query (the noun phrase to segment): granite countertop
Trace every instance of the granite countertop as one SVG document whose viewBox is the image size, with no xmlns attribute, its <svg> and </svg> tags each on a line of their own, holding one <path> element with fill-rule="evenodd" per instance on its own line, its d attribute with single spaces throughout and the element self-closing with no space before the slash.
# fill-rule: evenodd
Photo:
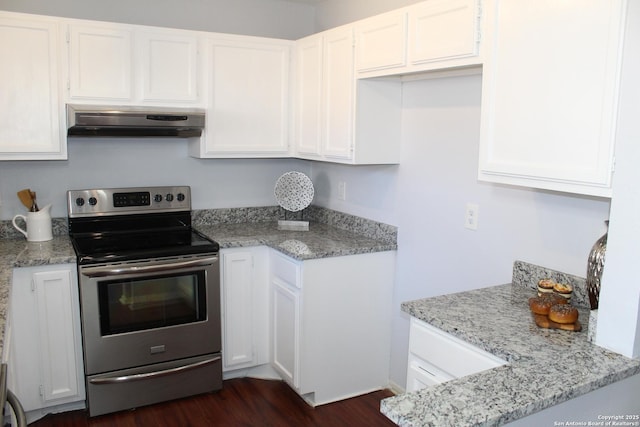
<svg viewBox="0 0 640 427">
<path fill-rule="evenodd" d="M 375 229 L 378 224 L 363 219 L 364 226 L 358 224 L 365 233 L 350 231 L 320 222 L 312 222 L 309 227 L 309 231 L 282 231 L 277 229 L 277 221 L 250 222 L 207 224 L 194 224 L 195 228 L 219 243 L 221 248 L 245 247 L 265 245 L 280 251 L 298 260 L 302 260 L 394 250 L 398 247 L 394 239 L 378 239 L 369 237 L 367 227 Z M 52 241 L 37 243 L 29 243 L 22 237 L 8 237 L 0 239 L 0 353 L 1 355 L 13 268 L 72 263 L 76 260 L 75 254 L 69 238 L 64 227 L 64 221 L 61 221 Z"/>
<path fill-rule="evenodd" d="M 508 284 L 402 303 L 402 311 L 506 360 L 508 364 L 415 392 L 402 394 L 381 401 L 381 412 L 400 426 L 469 426 L 474 425 L 491 426 L 500 425 L 518 419 L 625 378 L 640 373 L 640 360 L 631 359 L 592 344 L 587 338 L 589 310 L 579 309 L 583 331 L 577 332 L 543 329 L 536 326 L 529 311 L 528 298 L 535 296 L 535 290 L 524 286 Z"/>
<path fill-rule="evenodd" d="M 197 225 L 196 229 L 219 243 L 221 248 L 247 247 L 264 245 L 275 249 L 298 260 L 305 260 L 338 256 L 342 256 L 385 251 L 397 249 L 397 244 L 393 242 L 373 239 L 357 233 L 337 228 L 327 224 L 311 222 L 308 231 L 288 231 L 278 230 L 277 222 L 244 223 L 232 224 Z"/>
</svg>

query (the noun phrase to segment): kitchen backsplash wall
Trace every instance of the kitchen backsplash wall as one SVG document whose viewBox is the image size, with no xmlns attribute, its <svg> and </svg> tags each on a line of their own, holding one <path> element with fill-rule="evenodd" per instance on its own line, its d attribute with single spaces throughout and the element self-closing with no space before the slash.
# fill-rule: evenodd
<svg viewBox="0 0 640 427">
<path fill-rule="evenodd" d="M 579 307 L 590 308 L 590 306 L 585 278 L 573 275 L 522 261 L 515 261 L 513 267 L 512 284 L 537 290 L 537 284 L 542 279 L 550 279 L 558 283 L 562 283 L 571 285 L 573 289 L 571 300 L 572 304 Z"/>
<path fill-rule="evenodd" d="M 74 189 L 126 187 L 164 185 L 190 185 L 192 195 L 192 209 L 212 209 L 275 205 L 274 187 L 277 180 L 281 175 L 292 170 L 309 173 L 309 162 L 296 159 L 197 159 L 188 156 L 187 141 L 174 139 L 161 140 L 157 139 L 99 138 L 92 139 L 74 138 L 68 143 L 69 159 L 65 161 L 3 161 L 0 166 L 0 219 L 9 220 L 16 214 L 23 214 L 27 211 L 15 195 L 20 189 L 29 188 L 36 191 L 40 205 L 52 204 L 52 217 L 67 217 L 66 191 Z"/>
</svg>

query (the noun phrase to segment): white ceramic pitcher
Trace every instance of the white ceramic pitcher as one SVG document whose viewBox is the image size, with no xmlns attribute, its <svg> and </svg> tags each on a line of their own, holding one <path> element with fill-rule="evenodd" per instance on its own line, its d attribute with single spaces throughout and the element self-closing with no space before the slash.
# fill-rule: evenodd
<svg viewBox="0 0 640 427">
<path fill-rule="evenodd" d="M 51 204 L 49 204 L 36 212 L 28 212 L 27 215 L 15 215 L 12 221 L 13 226 L 19 231 L 31 242 L 39 242 L 52 240 L 52 221 L 50 212 Z M 16 223 L 16 219 L 22 219 L 26 224 L 26 231 L 18 226 Z"/>
</svg>

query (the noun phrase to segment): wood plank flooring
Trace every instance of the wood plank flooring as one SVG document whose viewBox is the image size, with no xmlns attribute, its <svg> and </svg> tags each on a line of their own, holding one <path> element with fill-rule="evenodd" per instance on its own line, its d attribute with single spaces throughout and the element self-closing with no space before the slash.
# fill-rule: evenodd
<svg viewBox="0 0 640 427">
<path fill-rule="evenodd" d="M 199 427 L 203 426 L 248 427 L 300 427 L 317 426 L 338 427 L 342 426 L 355 427 L 387 427 L 396 425 L 379 412 L 379 400 L 394 395 L 390 390 L 384 390 L 330 404 L 320 406 L 313 408 L 308 405 L 282 381 L 242 378 L 225 381 L 221 391 L 102 416 L 89 418 L 86 411 L 77 411 L 50 415 L 31 424 L 30 427 L 83 427 L 87 426 L 96 427 L 116 426 L 121 427 Z"/>
</svg>

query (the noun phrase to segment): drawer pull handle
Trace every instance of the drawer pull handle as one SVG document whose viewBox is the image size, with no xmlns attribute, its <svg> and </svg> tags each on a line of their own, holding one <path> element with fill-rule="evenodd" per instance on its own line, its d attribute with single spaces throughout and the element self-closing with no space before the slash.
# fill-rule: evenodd
<svg viewBox="0 0 640 427">
<path fill-rule="evenodd" d="M 192 364 L 180 366 L 178 367 L 164 370 L 138 374 L 114 377 L 96 378 L 89 380 L 90 383 L 98 385 L 123 383 L 127 382 L 143 380 L 174 374 L 193 369 L 215 362 L 221 360 L 220 356 L 197 362 Z"/>
<path fill-rule="evenodd" d="M 433 373 L 429 371 L 423 367 L 419 365 L 415 367 L 419 368 L 418 369 L 433 377 L 435 377 L 437 376 Z"/>
</svg>

